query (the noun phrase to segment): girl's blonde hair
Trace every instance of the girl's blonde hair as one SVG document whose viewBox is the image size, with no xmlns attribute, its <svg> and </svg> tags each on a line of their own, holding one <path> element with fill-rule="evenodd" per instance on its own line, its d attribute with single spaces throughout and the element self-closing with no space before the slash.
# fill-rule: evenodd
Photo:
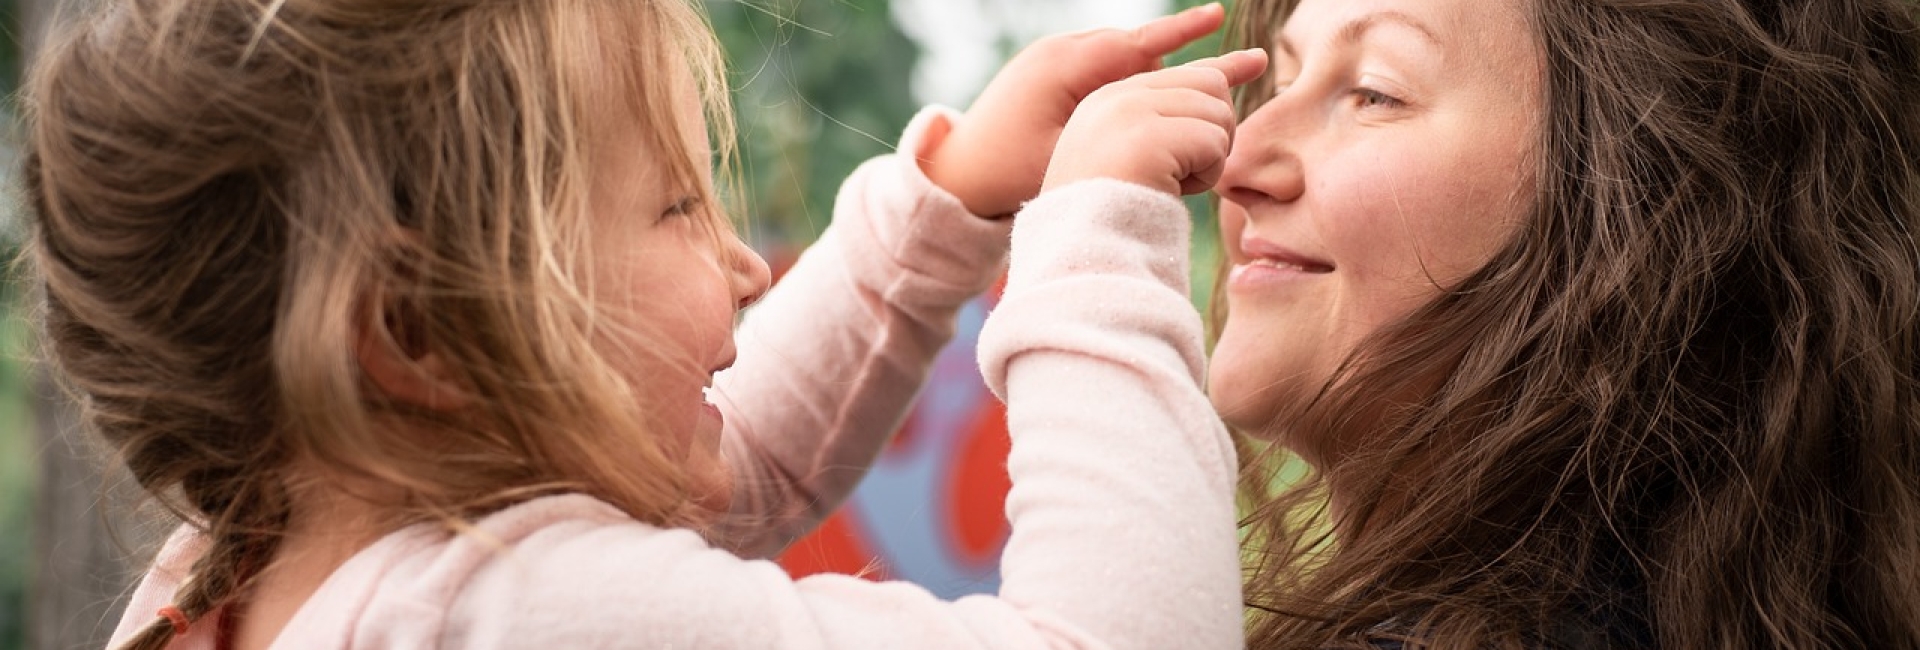
<svg viewBox="0 0 1920 650">
<path fill-rule="evenodd" d="M 644 521 L 672 525 L 690 519 L 687 481 L 598 341 L 586 251 L 590 145 L 638 132 L 677 185 L 714 197 L 675 102 L 690 68 L 726 157 L 729 117 L 718 49 L 697 3 L 689 0 L 125 0 L 83 21 L 41 55 L 25 94 L 29 139 L 24 171 L 33 213 L 27 263 L 43 284 L 47 349 L 97 430 L 145 489 L 207 536 L 212 544 L 175 601 L 195 621 L 231 599 L 276 551 L 297 493 L 321 480 L 384 486 L 377 505 L 398 523 L 466 518 L 552 490 L 584 491 Z M 357 366 L 356 344 L 402 360 L 432 355 L 471 404 L 452 411 L 422 408 L 383 396 Z M 158 619 L 126 647 L 164 648 L 172 626 Z"/>
</svg>

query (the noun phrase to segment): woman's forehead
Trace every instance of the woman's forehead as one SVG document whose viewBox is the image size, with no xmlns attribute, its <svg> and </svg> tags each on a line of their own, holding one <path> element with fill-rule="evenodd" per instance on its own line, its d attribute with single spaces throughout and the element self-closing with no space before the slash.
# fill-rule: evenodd
<svg viewBox="0 0 1920 650">
<path fill-rule="evenodd" d="M 1528 0 L 1302 0 L 1276 4 L 1280 10 L 1267 14 L 1275 17 L 1268 36 L 1276 42 L 1291 38 L 1290 32 L 1316 32 L 1299 37 L 1314 36 L 1324 39 L 1351 40 L 1378 26 L 1398 27 L 1452 49 L 1470 49 L 1510 42 L 1529 33 Z M 1309 46 L 1321 43 L 1300 43 Z"/>
</svg>

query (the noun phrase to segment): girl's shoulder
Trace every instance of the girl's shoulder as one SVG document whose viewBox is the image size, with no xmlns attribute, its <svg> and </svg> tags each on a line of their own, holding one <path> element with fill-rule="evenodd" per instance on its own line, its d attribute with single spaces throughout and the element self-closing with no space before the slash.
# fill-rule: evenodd
<svg viewBox="0 0 1920 650">
<path fill-rule="evenodd" d="M 575 580 L 578 575 L 604 575 L 619 570 L 611 564 L 655 556 L 668 559 L 714 552 L 692 531 L 660 529 L 634 520 L 608 504 L 583 495 L 570 494 L 540 498 L 503 509 L 458 530 L 440 523 L 417 524 L 386 535 L 353 555 L 330 574 L 299 609 L 280 636 L 282 646 L 290 639 L 339 639 L 339 630 L 414 629 L 466 608 L 491 609 L 484 598 L 475 602 L 476 589 L 510 576 L 524 587 Z M 133 595 L 114 637 L 115 645 L 151 622 L 153 613 L 169 605 L 210 545 L 198 526 L 186 522 L 166 539 Z M 194 625 L 184 647 L 212 646 L 211 637 L 200 639 L 203 626 Z M 396 627 L 384 611 L 396 603 L 406 614 Z"/>
<path fill-rule="evenodd" d="M 280 639 L 327 639 L 326 648 L 456 647 L 469 649 L 609 647 L 765 648 L 793 646 L 803 640 L 833 637 L 824 630 L 907 629 L 924 622 L 945 623 L 939 616 L 911 614 L 937 609 L 939 599 L 919 587 L 903 583 L 870 583 L 850 576 L 815 576 L 797 582 L 772 561 L 745 559 L 715 547 L 693 530 L 661 528 L 636 521 L 606 503 L 579 494 L 538 499 L 496 513 L 455 534 L 440 526 L 416 527 L 391 535 L 341 568 L 290 624 Z"/>
<path fill-rule="evenodd" d="M 990 597 L 947 603 L 923 588 L 904 582 L 870 582 L 853 576 L 821 575 L 795 581 L 773 562 L 744 559 L 714 547 L 692 530 L 659 528 L 633 520 L 607 504 L 585 496 L 563 495 L 528 501 L 453 531 L 442 525 L 417 525 L 380 538 L 334 571 L 279 632 L 274 649 L 329 648 L 460 647 L 470 649 L 608 647 L 677 647 L 721 649 L 784 647 L 1044 647 L 1043 639 L 1017 608 Z M 145 624 L 173 591 L 163 577 L 143 586 L 129 615 Z M 190 637 L 174 647 L 207 650 L 215 645 L 197 624 Z M 181 549 L 192 543 L 190 533 L 178 539 Z"/>
<path fill-rule="evenodd" d="M 699 608 L 727 598 L 744 599 L 790 580 L 772 563 L 747 561 L 712 547 L 693 530 L 660 528 L 633 519 L 605 502 L 577 494 L 543 497 L 499 511 L 457 531 L 440 524 L 421 524 L 392 533 L 360 552 L 333 573 L 285 627 L 277 648 L 309 638 L 326 647 L 528 647 L 540 643 L 594 648 L 623 629 L 669 623 L 709 629 L 721 626 Z"/>
<path fill-rule="evenodd" d="M 586 586 L 627 577 L 647 576 L 646 582 L 658 586 L 680 566 L 698 564 L 725 576 L 753 564 L 709 545 L 698 533 L 687 529 L 663 528 L 637 521 L 611 505 L 586 495 L 567 494 L 539 498 L 501 510 L 456 531 L 442 524 L 421 524 L 398 531 L 374 544 L 339 569 L 320 594 L 376 599 L 394 597 L 417 603 L 445 603 L 450 610 L 490 608 L 489 597 L 513 600 L 542 595 L 557 598 Z M 338 580 L 342 594 L 327 594 Z"/>
</svg>

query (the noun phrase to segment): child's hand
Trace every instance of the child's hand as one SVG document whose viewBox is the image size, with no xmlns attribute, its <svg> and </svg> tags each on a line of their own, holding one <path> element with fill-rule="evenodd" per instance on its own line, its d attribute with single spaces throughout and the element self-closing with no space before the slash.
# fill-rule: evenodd
<svg viewBox="0 0 1920 650">
<path fill-rule="evenodd" d="M 921 163 L 930 180 L 956 196 L 972 213 L 989 217 L 1008 215 L 1037 195 L 1062 130 L 1082 100 L 1105 85 L 1162 67 L 1161 58 L 1222 26 L 1225 12 L 1216 2 L 1153 21 L 1132 30 L 1102 30 L 1043 38 L 1022 51 L 1000 71 L 965 115 L 942 140 L 934 133 L 935 148 Z"/>
<path fill-rule="evenodd" d="M 1103 87 L 1086 98 L 1061 134 L 1043 184 L 1048 189 L 1091 178 L 1113 178 L 1154 188 L 1176 195 L 1192 194 L 1208 190 L 1219 180 L 1237 122 L 1229 89 L 1258 78 L 1268 65 L 1265 51 L 1254 48 L 1141 75 Z"/>
</svg>

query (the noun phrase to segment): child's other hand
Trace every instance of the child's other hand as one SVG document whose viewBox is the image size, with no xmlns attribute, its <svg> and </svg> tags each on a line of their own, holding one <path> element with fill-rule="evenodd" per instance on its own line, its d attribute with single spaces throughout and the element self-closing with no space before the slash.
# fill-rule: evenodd
<svg viewBox="0 0 1920 650">
<path fill-rule="evenodd" d="M 955 195 L 974 214 L 989 217 L 1009 215 L 1038 193 L 1061 132 L 1083 99 L 1104 86 L 1161 67 L 1161 58 L 1222 26 L 1225 11 L 1216 3 L 1158 19 L 1131 30 L 1101 30 L 1049 37 L 1032 43 L 1005 66 L 946 137 L 933 136 L 935 149 L 921 163 L 930 180 Z"/>
<path fill-rule="evenodd" d="M 1254 48 L 1141 75 L 1103 87 L 1087 97 L 1066 126 L 1045 177 L 1044 187 L 1050 189 L 1081 180 L 1107 178 L 1127 181 L 1179 195 L 1205 192 L 1219 180 L 1237 122 L 1229 89 L 1258 78 L 1268 66 L 1266 52 Z"/>
</svg>

